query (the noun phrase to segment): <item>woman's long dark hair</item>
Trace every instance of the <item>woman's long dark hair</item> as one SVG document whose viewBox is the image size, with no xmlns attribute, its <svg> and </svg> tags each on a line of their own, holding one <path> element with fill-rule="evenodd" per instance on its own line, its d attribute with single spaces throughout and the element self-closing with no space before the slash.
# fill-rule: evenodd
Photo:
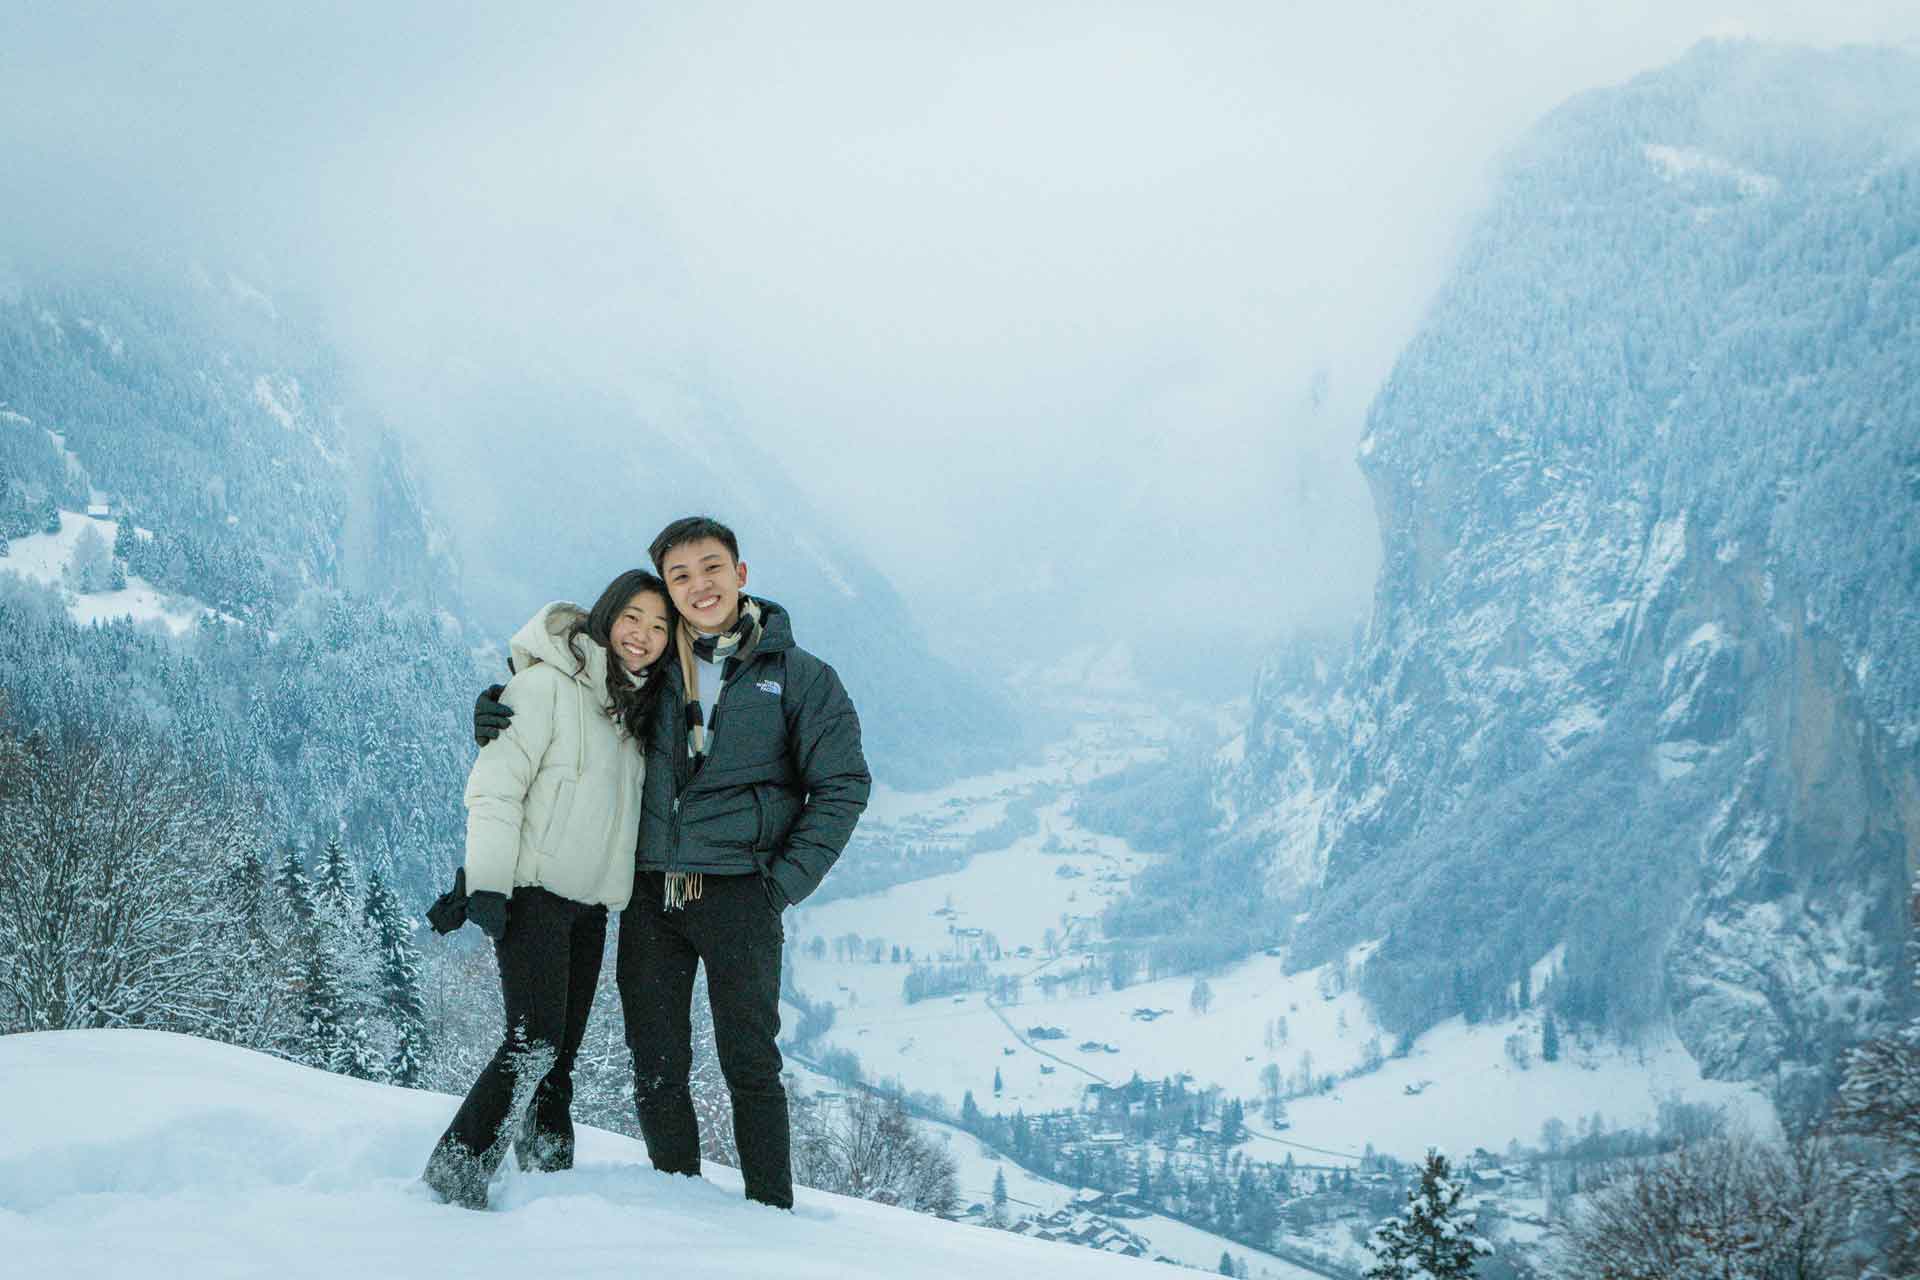
<svg viewBox="0 0 1920 1280">
<path fill-rule="evenodd" d="M 606 686 L 610 703 L 609 714 L 630 737 L 644 741 L 645 726 L 675 652 L 672 639 L 678 621 L 664 582 L 652 572 L 636 569 L 623 572 L 603 591 L 585 618 L 575 623 L 566 636 L 570 649 L 582 635 L 608 651 Z M 637 686 L 629 679 L 624 665 L 611 648 L 611 627 L 631 599 L 642 592 L 658 595 L 666 609 L 669 642 L 662 654 L 643 674 Z"/>
</svg>

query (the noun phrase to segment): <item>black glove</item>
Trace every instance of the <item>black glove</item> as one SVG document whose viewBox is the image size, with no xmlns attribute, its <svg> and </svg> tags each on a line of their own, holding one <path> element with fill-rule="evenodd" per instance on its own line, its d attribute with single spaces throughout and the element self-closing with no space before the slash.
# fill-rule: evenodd
<svg viewBox="0 0 1920 1280">
<path fill-rule="evenodd" d="M 435 932 L 444 935 L 458 930 L 465 923 L 468 901 L 465 885 L 464 868 L 457 869 L 452 888 L 442 894 L 428 910 L 426 916 Z"/>
<path fill-rule="evenodd" d="M 476 700 L 474 711 L 474 734 L 476 742 L 482 748 L 499 736 L 509 725 L 514 714 L 513 708 L 498 700 L 504 695 L 504 686 L 496 684 L 490 686 L 480 694 Z"/>
<path fill-rule="evenodd" d="M 468 921 L 476 925 L 489 937 L 497 942 L 503 940 L 507 929 L 509 901 L 505 895 L 494 891 L 480 891 L 468 895 L 466 916 Z"/>
</svg>

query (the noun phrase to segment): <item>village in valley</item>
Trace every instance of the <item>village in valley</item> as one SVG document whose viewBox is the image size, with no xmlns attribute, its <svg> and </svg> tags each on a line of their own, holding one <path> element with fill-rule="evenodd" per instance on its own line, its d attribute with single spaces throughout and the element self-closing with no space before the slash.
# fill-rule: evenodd
<svg viewBox="0 0 1920 1280">
<path fill-rule="evenodd" d="M 1103 936 L 1103 911 L 1156 856 L 1075 823 L 1072 787 L 1156 753 L 1165 725 L 1111 713 L 1054 749 L 1044 764 L 921 796 L 882 792 L 861 835 L 883 867 L 930 859 L 940 872 L 804 905 L 790 918 L 789 1056 L 829 1099 L 847 1088 L 885 1088 L 945 1134 L 960 1160 L 964 1218 L 1036 1238 L 1205 1267 L 1237 1259 L 1247 1275 L 1353 1277 L 1367 1264 L 1366 1239 L 1374 1224 L 1400 1210 L 1427 1148 L 1442 1149 L 1477 1199 L 1480 1228 L 1517 1262 L 1550 1232 L 1555 1204 L 1579 1188 L 1583 1167 L 1651 1143 L 1664 1126 L 1716 1122 L 1701 1116 L 1759 1113 L 1765 1104 L 1747 1090 L 1704 1081 L 1677 1045 L 1653 1042 L 1631 1053 L 1554 1025 L 1531 996 L 1553 981 L 1557 956 L 1543 957 L 1476 1026 L 1457 1018 L 1403 1044 L 1376 1025 L 1353 984 L 1365 947 L 1338 965 L 1291 973 L 1279 945 L 1210 972 L 1160 972 L 1166 957 Z"/>
</svg>

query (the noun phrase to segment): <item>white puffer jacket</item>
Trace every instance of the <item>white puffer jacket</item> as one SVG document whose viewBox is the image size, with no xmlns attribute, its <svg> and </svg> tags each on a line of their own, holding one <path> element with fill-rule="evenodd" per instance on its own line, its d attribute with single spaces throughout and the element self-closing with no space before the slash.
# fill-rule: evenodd
<svg viewBox="0 0 1920 1280">
<path fill-rule="evenodd" d="M 464 792 L 467 807 L 466 884 L 469 893 L 488 890 L 509 894 L 520 886 L 537 886 L 574 901 L 619 910 L 628 903 L 632 889 L 645 757 L 607 713 L 607 651 L 583 636 L 570 654 L 564 636 L 586 611 L 567 601 L 547 605 L 513 637 L 510 647 L 515 673 L 501 698 L 515 713 L 507 730 L 480 752 Z"/>
</svg>

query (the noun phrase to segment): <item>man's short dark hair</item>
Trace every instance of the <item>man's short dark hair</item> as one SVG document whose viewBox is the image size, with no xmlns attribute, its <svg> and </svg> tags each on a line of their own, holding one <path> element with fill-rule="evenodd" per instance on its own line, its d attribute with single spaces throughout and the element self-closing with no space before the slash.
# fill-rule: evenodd
<svg viewBox="0 0 1920 1280">
<path fill-rule="evenodd" d="M 726 548 L 733 561 L 737 564 L 740 558 L 736 536 L 732 530 L 712 517 L 704 516 L 691 516 L 674 521 L 664 528 L 651 543 L 649 553 L 656 572 L 664 572 L 664 559 L 669 552 L 680 545 L 711 538 L 720 541 Z"/>
</svg>

